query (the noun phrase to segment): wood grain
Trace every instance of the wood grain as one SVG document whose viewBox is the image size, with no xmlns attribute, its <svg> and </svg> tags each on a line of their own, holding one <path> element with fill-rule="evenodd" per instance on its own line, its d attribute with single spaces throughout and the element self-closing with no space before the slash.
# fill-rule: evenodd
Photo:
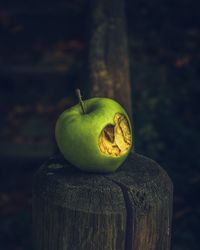
<svg viewBox="0 0 200 250">
<path fill-rule="evenodd" d="M 73 167 L 60 157 L 51 159 L 39 169 L 35 176 L 33 191 L 33 225 L 35 250 L 90 250 L 94 249 L 101 250 L 142 250 L 146 249 L 165 250 L 170 250 L 171 209 L 172 205 L 172 184 L 166 173 L 158 164 L 151 160 L 135 153 L 131 153 L 129 157 L 119 170 L 111 174 L 104 174 L 84 173 Z"/>
</svg>

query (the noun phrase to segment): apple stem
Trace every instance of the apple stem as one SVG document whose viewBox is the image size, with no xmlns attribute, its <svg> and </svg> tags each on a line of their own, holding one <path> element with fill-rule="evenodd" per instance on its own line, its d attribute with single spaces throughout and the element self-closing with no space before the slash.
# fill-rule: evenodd
<svg viewBox="0 0 200 250">
<path fill-rule="evenodd" d="M 79 101 L 83 114 L 86 114 L 84 102 L 83 102 L 81 94 L 80 89 L 76 89 L 76 94 L 79 100 Z"/>
</svg>

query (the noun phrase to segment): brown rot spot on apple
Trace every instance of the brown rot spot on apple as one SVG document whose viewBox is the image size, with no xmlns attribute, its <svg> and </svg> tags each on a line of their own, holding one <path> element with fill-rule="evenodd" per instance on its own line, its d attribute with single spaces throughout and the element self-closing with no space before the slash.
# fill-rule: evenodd
<svg viewBox="0 0 200 250">
<path fill-rule="evenodd" d="M 127 152 L 131 146 L 131 140 L 132 140 L 130 128 L 128 122 L 126 118 L 123 114 L 117 113 L 116 113 L 114 117 L 114 124 L 116 125 L 109 124 L 103 129 L 99 137 L 99 147 L 102 153 L 113 156 L 119 156 Z"/>
</svg>

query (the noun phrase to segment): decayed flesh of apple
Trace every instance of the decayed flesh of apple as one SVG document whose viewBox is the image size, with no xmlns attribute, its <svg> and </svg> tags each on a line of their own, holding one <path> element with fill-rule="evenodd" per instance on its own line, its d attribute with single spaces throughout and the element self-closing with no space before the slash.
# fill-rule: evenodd
<svg viewBox="0 0 200 250">
<path fill-rule="evenodd" d="M 110 124 L 105 127 L 102 131 L 99 137 L 99 147 L 102 153 L 112 156 L 116 157 L 121 155 L 127 152 L 129 149 L 131 145 L 131 139 L 132 141 L 130 128 L 128 122 L 126 118 L 123 114 L 117 113 L 116 113 L 114 117 L 114 121 L 115 125 Z"/>
</svg>

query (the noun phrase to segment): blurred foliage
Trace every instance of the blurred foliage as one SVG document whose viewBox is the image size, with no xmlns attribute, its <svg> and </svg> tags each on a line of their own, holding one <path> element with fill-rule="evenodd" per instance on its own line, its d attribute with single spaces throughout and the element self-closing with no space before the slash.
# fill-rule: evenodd
<svg viewBox="0 0 200 250">
<path fill-rule="evenodd" d="M 198 153 L 198 143 L 197 139 L 200 134 L 197 124 L 198 114 L 198 97 L 200 93 L 200 86 L 197 82 L 198 76 L 198 72 L 194 65 L 189 65 L 181 69 L 171 68 L 173 69 L 164 68 L 159 65 L 151 65 L 153 64 L 143 65 L 134 63 L 132 74 L 134 75 L 133 86 L 133 106 L 135 122 L 136 149 L 160 161 L 166 162 L 170 170 L 184 171 L 194 169 L 199 166 L 199 159 L 195 157 Z M 177 166 L 177 161 L 179 162 L 179 166 Z M 187 167 L 189 163 L 190 168 Z M 172 161 L 174 159 L 174 164 Z"/>
</svg>

